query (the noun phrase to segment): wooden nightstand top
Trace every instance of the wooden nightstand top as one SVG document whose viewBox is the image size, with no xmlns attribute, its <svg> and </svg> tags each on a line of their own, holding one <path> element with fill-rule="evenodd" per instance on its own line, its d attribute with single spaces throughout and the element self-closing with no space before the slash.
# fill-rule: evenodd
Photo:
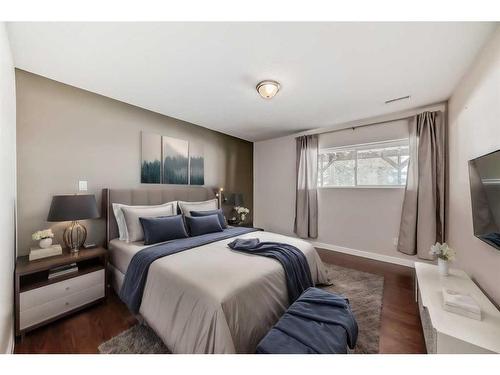
<svg viewBox="0 0 500 375">
<path fill-rule="evenodd" d="M 97 247 L 90 249 L 82 249 L 76 254 L 71 253 L 67 250 L 63 250 L 63 254 L 36 260 L 29 261 L 27 256 L 17 257 L 15 273 L 18 276 L 26 275 L 42 271 L 48 270 L 52 268 L 64 265 L 99 257 L 107 256 L 107 250 L 101 247 Z"/>
</svg>

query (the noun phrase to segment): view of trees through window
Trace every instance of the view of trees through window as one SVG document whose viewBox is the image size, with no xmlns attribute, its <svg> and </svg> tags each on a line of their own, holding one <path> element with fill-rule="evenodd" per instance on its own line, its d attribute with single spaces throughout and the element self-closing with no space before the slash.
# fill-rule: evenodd
<svg viewBox="0 0 500 375">
<path fill-rule="evenodd" d="M 318 163 L 318 187 L 391 186 L 406 185 L 407 171 L 409 159 L 409 153 L 408 140 L 393 141 L 376 143 L 365 145 L 356 145 L 348 147 L 326 149 L 320 151 Z"/>
</svg>

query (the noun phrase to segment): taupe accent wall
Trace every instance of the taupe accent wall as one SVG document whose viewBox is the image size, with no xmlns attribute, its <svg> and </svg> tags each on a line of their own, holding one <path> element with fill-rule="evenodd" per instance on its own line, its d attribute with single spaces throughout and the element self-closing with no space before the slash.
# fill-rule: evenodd
<svg viewBox="0 0 500 375">
<path fill-rule="evenodd" d="M 51 227 L 56 230 L 57 242 L 61 241 L 62 230 L 67 223 L 47 223 L 46 219 L 52 195 L 78 193 L 78 180 L 88 180 L 88 192 L 96 195 L 100 209 L 101 189 L 105 187 L 118 188 L 151 187 L 140 183 L 141 147 L 141 130 L 202 143 L 204 147 L 205 165 L 205 185 L 211 187 L 223 187 L 227 191 L 240 192 L 244 194 L 245 205 L 253 211 L 253 147 L 252 143 L 179 120 L 162 115 L 20 70 L 16 70 L 17 107 L 18 243 L 18 254 L 26 254 L 33 244 L 30 234 L 38 229 Z M 104 219 L 85 221 L 89 231 L 88 242 L 102 243 L 104 239 Z"/>
</svg>

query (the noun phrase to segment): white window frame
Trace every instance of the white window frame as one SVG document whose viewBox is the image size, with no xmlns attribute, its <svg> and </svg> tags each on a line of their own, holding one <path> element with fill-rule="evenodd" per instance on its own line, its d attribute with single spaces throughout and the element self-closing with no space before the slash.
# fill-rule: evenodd
<svg viewBox="0 0 500 375">
<path fill-rule="evenodd" d="M 320 189 L 392 189 L 404 189 L 406 185 L 358 185 L 358 175 L 357 171 L 358 161 L 358 151 L 362 151 L 367 149 L 376 148 L 405 146 L 409 146 L 409 138 L 403 138 L 401 139 L 397 139 L 358 144 L 325 148 L 319 150 L 318 156 L 324 153 L 348 150 L 356 151 L 355 165 L 354 168 L 354 185 L 350 186 L 321 186 L 319 182 L 319 176 L 321 172 L 318 167 L 318 177 L 317 188 Z M 318 165 L 319 163 L 319 157 L 318 159 Z"/>
</svg>

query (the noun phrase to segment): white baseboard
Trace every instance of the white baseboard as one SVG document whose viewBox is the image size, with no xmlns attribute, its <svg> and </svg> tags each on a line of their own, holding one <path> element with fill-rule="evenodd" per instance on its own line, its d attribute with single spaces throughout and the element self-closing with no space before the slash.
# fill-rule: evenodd
<svg viewBox="0 0 500 375">
<path fill-rule="evenodd" d="M 308 241 L 315 247 L 333 251 L 356 256 L 399 265 L 405 266 L 409 267 L 414 268 L 415 261 L 392 256 L 375 253 L 359 250 L 329 244 L 312 241 Z"/>
</svg>

